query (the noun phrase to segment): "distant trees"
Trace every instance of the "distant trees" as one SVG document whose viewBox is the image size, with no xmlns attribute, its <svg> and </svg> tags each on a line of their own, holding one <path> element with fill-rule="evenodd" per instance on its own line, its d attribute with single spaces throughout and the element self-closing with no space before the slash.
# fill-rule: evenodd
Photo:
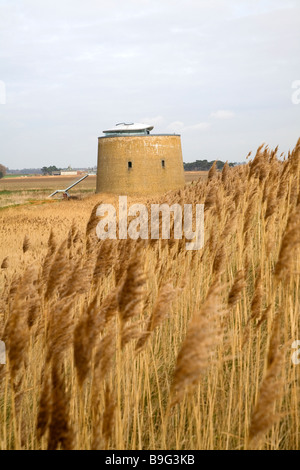
<svg viewBox="0 0 300 470">
<path fill-rule="evenodd" d="M 0 164 L 0 179 L 4 177 L 6 174 L 7 169 L 4 165 Z"/>
<path fill-rule="evenodd" d="M 41 169 L 44 176 L 45 175 L 51 175 L 53 171 L 59 171 L 59 169 L 55 166 L 51 166 L 47 167 L 45 166 Z"/>
<path fill-rule="evenodd" d="M 201 160 L 197 160 L 194 162 L 188 163 L 184 163 L 184 170 L 187 171 L 209 171 L 212 166 L 214 162 L 214 161 Z M 218 170 L 222 170 L 224 165 L 225 165 L 225 162 L 224 162 L 217 160 L 216 167 Z M 231 167 L 235 166 L 235 163 L 229 163 L 230 168 Z"/>
</svg>

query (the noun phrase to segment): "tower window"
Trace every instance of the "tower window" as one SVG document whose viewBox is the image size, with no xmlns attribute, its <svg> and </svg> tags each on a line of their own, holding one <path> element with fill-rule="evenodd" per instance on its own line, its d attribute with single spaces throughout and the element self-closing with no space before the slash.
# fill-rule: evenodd
<svg viewBox="0 0 300 470">
<path fill-rule="evenodd" d="M 165 160 L 161 160 L 162 169 L 163 168 L 165 168 Z"/>
<path fill-rule="evenodd" d="M 130 161 L 128 161 L 128 169 L 131 169 L 132 167 L 132 162 Z"/>
</svg>

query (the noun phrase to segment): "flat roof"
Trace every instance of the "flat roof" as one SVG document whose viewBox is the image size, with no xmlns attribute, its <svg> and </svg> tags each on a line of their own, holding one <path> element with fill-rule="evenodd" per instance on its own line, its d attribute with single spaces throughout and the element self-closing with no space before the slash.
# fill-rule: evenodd
<svg viewBox="0 0 300 470">
<path fill-rule="evenodd" d="M 98 139 L 112 138 L 117 138 L 121 137 L 123 138 L 130 137 L 149 138 L 156 136 L 181 136 L 181 134 L 175 134 L 177 133 L 169 134 L 152 134 L 134 135 L 136 134 L 128 135 L 129 134 L 124 135 L 123 136 L 121 132 L 120 135 L 115 135 L 117 134 L 112 135 L 102 136 L 98 137 Z"/>
<path fill-rule="evenodd" d="M 153 129 L 155 127 L 153 126 L 141 123 L 118 123 L 120 124 L 116 124 L 116 126 L 110 129 L 102 131 L 104 132 L 102 133 L 114 133 L 131 132 L 147 130 L 149 131 Z"/>
</svg>

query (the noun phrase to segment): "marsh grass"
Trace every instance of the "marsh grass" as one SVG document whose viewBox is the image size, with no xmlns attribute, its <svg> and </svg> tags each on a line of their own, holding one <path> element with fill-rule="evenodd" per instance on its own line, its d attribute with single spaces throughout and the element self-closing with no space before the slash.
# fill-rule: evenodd
<svg viewBox="0 0 300 470">
<path fill-rule="evenodd" d="M 208 178 L 193 182 L 181 190 L 138 202 L 205 203 L 205 244 L 201 251 L 185 251 L 183 240 L 98 240 L 95 234 L 97 205 L 104 199 L 117 204 L 117 197 L 104 195 L 92 196 L 80 201 L 47 206 L 40 213 L 37 207 L 9 209 L 2 216 L 0 258 L 1 262 L 0 337 L 7 344 L 7 365 L 0 368 L 0 449 L 299 449 L 299 368 L 292 363 L 290 344 L 299 337 L 300 284 L 299 226 L 300 142 L 283 162 L 275 151 L 261 145 L 252 161 L 233 169 L 226 165 L 221 173 L 212 168 Z"/>
</svg>

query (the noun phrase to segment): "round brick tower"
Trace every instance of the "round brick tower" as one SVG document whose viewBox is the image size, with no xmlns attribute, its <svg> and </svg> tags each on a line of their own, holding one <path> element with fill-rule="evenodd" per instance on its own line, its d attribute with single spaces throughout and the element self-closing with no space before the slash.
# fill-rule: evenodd
<svg viewBox="0 0 300 470">
<path fill-rule="evenodd" d="M 104 131 L 105 136 L 98 138 L 98 148 L 97 193 L 103 192 L 124 195 L 141 195 L 162 193 L 183 187 L 185 183 L 180 135 L 150 134 L 153 127 L 141 124 L 128 124 L 122 123 L 112 129 Z"/>
</svg>

